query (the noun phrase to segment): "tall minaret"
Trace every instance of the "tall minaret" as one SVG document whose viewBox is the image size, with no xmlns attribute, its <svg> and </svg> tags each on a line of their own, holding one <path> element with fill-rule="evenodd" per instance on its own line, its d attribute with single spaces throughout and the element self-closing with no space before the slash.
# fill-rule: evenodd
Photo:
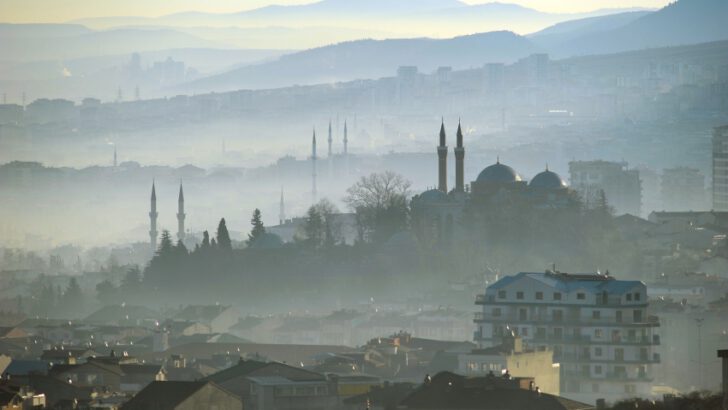
<svg viewBox="0 0 728 410">
<path fill-rule="evenodd" d="M 328 177 L 330 180 L 333 176 L 333 168 L 332 145 L 333 141 L 332 130 L 332 123 L 330 119 L 329 123 L 328 132 L 328 153 L 327 157 L 328 169 Z"/>
<path fill-rule="evenodd" d="M 185 236 L 185 216 L 186 216 L 184 208 L 184 200 L 183 187 L 181 182 L 180 185 L 178 200 L 178 211 L 177 215 L 178 223 L 178 231 L 177 236 L 180 241 L 184 242 Z"/>
<path fill-rule="evenodd" d="M 317 151 L 316 138 L 315 127 L 313 131 L 312 144 L 312 154 L 311 158 L 312 164 L 312 204 L 315 204 L 317 201 L 317 163 L 316 165 L 317 157 Z"/>
<path fill-rule="evenodd" d="M 347 121 L 345 120 L 344 126 L 343 147 L 343 152 L 345 164 L 345 171 L 346 175 L 349 175 L 349 167 L 348 146 L 348 132 Z"/>
<path fill-rule="evenodd" d="M 155 183 L 153 182 L 151 197 L 151 209 L 149 214 L 150 220 L 150 232 L 149 230 L 151 248 L 154 253 L 157 249 L 157 238 L 158 234 L 157 229 L 157 218 L 158 216 L 156 202 L 156 198 Z"/>
<path fill-rule="evenodd" d="M 464 160 L 465 152 L 463 144 L 463 136 L 460 123 L 459 121 L 457 132 L 457 142 L 456 146 L 454 150 L 456 162 L 455 171 L 455 192 L 464 192 Z"/>
<path fill-rule="evenodd" d="M 345 120 L 344 128 L 343 147 L 344 147 L 343 150 L 344 155 L 347 156 L 348 154 L 348 134 L 347 121 Z"/>
<path fill-rule="evenodd" d="M 447 156 L 448 148 L 446 144 L 446 135 L 444 125 L 444 118 L 441 125 L 440 136 L 440 142 L 437 148 L 438 160 L 438 189 L 443 192 L 447 194 Z"/>
<path fill-rule="evenodd" d="M 285 211 L 284 194 L 283 187 L 281 187 L 280 201 L 279 214 L 279 225 L 283 225 L 284 224 L 286 220 Z"/>
</svg>

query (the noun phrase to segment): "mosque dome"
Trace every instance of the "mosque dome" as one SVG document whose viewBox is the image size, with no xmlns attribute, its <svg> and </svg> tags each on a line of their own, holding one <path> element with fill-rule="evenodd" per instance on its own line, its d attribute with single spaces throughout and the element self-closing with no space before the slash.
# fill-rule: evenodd
<svg viewBox="0 0 728 410">
<path fill-rule="evenodd" d="M 529 186 L 533 188 L 552 189 L 562 189 L 567 187 L 567 185 L 561 177 L 556 173 L 546 169 L 546 170 L 538 174 L 530 181 Z"/>
<path fill-rule="evenodd" d="M 431 189 L 426 191 L 419 195 L 419 200 L 431 202 L 443 200 L 447 200 L 447 194 L 439 190 L 435 189 Z"/>
<path fill-rule="evenodd" d="M 498 161 L 497 163 L 487 167 L 479 174 L 476 180 L 477 182 L 488 183 L 495 183 L 504 184 L 517 182 L 521 181 L 521 178 L 514 169 L 506 165 L 502 164 Z"/>
</svg>

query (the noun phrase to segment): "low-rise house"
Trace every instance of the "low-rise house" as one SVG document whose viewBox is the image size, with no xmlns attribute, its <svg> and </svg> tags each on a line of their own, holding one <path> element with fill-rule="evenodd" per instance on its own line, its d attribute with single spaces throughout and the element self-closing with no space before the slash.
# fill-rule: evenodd
<svg viewBox="0 0 728 410">
<path fill-rule="evenodd" d="M 194 410 L 205 409 L 228 410 L 242 410 L 243 407 L 239 397 L 212 382 L 206 381 L 155 381 L 147 386 L 121 407 L 122 410 Z"/>
<path fill-rule="evenodd" d="M 90 358 L 86 363 L 78 364 L 54 365 L 48 374 L 58 379 L 69 382 L 76 386 L 96 388 L 116 392 L 132 393 L 140 390 L 153 381 L 165 381 L 165 373 L 161 365 L 141 364 L 132 358 L 114 356 L 113 351 L 111 356 L 106 357 Z"/>
<path fill-rule="evenodd" d="M 505 371 L 514 377 L 528 377 L 533 379 L 542 392 L 556 395 L 560 393 L 560 365 L 553 362 L 553 351 L 545 348 L 535 349 L 528 349 L 524 347 L 521 337 L 511 335 L 504 337 L 502 345 L 481 349 L 476 349 L 468 353 L 459 355 L 459 361 L 458 372 L 467 376 L 483 376 L 489 374 L 501 375 Z"/>
<path fill-rule="evenodd" d="M 241 359 L 236 365 L 209 376 L 204 379 L 214 382 L 236 394 L 242 399 L 245 408 L 266 409 L 278 400 L 284 400 L 291 401 L 298 393 L 300 397 L 314 397 L 313 402 L 329 403 L 331 396 L 336 397 L 336 389 L 330 386 L 330 381 L 322 374 L 276 362 L 266 362 Z M 322 408 L 317 405 L 310 407 L 294 407 L 303 409 L 310 408 Z"/>
<path fill-rule="evenodd" d="M 567 399 L 538 391 L 535 387 L 532 379 L 494 376 L 476 377 L 466 377 L 447 372 L 442 372 L 427 380 L 418 388 L 401 401 L 398 408 L 412 410 L 420 409 L 447 410 L 465 409 L 470 410 L 482 409 L 503 410 L 591 410 L 594 406 Z"/>
<path fill-rule="evenodd" d="M 232 327 L 238 322 L 240 315 L 236 308 L 230 306 L 218 305 L 190 305 L 183 309 L 174 316 L 175 320 L 194 322 L 199 322 L 209 326 L 212 333 L 224 333 L 229 332 Z"/>
<path fill-rule="evenodd" d="M 122 304 L 118 305 L 108 305 L 101 308 L 88 316 L 84 319 L 84 323 L 125 326 L 141 326 L 153 324 L 161 319 L 160 313 L 143 306 Z"/>
<path fill-rule="evenodd" d="M 90 349 L 84 348 L 67 348 L 64 346 L 56 347 L 52 349 L 44 350 L 39 359 L 45 361 L 53 365 L 68 364 L 77 364 L 84 363 L 87 359 L 98 355 L 98 353 Z"/>
</svg>

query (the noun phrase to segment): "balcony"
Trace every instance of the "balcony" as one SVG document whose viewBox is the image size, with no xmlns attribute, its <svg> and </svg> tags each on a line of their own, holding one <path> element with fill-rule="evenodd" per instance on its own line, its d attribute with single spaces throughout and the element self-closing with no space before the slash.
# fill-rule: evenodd
<svg viewBox="0 0 728 410">
<path fill-rule="evenodd" d="M 475 304 L 482 304 L 492 302 L 496 301 L 495 300 L 494 296 L 482 294 L 478 294 L 477 296 L 476 294 L 476 299 Z"/>
</svg>

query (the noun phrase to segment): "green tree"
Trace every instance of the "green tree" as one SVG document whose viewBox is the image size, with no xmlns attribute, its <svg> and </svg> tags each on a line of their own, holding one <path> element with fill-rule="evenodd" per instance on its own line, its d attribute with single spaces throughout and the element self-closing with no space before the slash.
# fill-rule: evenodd
<svg viewBox="0 0 728 410">
<path fill-rule="evenodd" d="M 142 275 L 141 271 L 137 265 L 135 265 L 128 269 L 124 278 L 121 285 L 122 290 L 126 292 L 136 292 L 141 289 Z M 97 290 L 98 292 L 98 285 Z"/>
<path fill-rule="evenodd" d="M 311 206 L 308 210 L 303 228 L 306 244 L 313 248 L 318 248 L 322 243 L 324 232 L 324 226 L 323 219 L 319 211 L 315 206 Z"/>
<path fill-rule="evenodd" d="M 247 240 L 248 245 L 252 244 L 256 240 L 265 234 L 266 232 L 262 219 L 260 210 L 256 208 L 253 213 L 251 220 L 251 227 L 252 225 L 251 231 L 248 236 L 248 242 Z"/>
<path fill-rule="evenodd" d="M 162 232 L 160 244 L 158 249 L 157 254 L 162 257 L 171 255 L 173 250 L 173 246 L 170 234 L 168 230 L 165 230 Z"/>
<path fill-rule="evenodd" d="M 216 235 L 218 248 L 225 251 L 232 251 L 232 245 L 228 230 L 226 226 L 225 218 L 222 218 L 218 226 Z"/>
</svg>

